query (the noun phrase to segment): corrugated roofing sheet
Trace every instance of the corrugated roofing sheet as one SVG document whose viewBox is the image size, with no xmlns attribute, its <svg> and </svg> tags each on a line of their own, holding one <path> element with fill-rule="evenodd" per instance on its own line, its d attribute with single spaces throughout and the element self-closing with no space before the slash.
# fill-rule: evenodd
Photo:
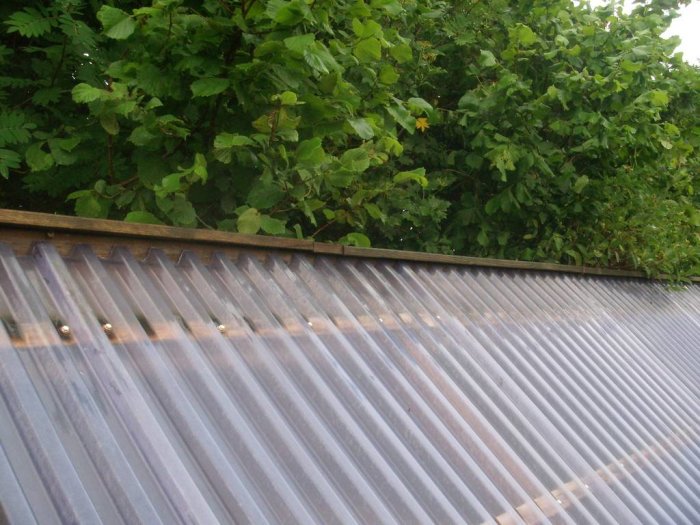
<svg viewBox="0 0 700 525">
<path fill-rule="evenodd" d="M 51 243 L 39 243 L 31 256 L 19 256 L 0 243 L 0 503 L 9 523 L 415 523 L 700 523 L 700 287 L 675 290 L 651 281 L 306 255 L 216 256 L 207 262 L 185 252 L 176 264 L 157 250 L 140 262 L 124 247 L 102 260 L 87 245 L 62 258 Z"/>
</svg>

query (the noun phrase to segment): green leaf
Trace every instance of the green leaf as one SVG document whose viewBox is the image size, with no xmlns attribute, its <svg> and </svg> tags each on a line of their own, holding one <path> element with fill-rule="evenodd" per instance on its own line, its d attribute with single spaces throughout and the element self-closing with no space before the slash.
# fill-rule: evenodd
<svg viewBox="0 0 700 525">
<path fill-rule="evenodd" d="M 353 232 L 348 234 L 338 240 L 342 244 L 351 245 L 363 248 L 369 248 L 371 245 L 370 239 L 365 235 L 361 233 L 357 232 Z"/>
<path fill-rule="evenodd" d="M 184 174 L 180 173 L 174 173 L 168 175 L 162 179 L 161 183 L 156 192 L 162 197 L 168 194 L 179 192 L 181 188 L 181 180 Z"/>
<path fill-rule="evenodd" d="M 496 59 L 494 55 L 491 51 L 487 50 L 481 50 L 480 55 L 479 62 L 482 67 L 493 67 L 497 65 Z"/>
<path fill-rule="evenodd" d="M 260 212 L 254 208 L 249 208 L 238 217 L 237 224 L 238 232 L 246 234 L 257 234 L 261 227 L 262 220 Z"/>
<path fill-rule="evenodd" d="M 690 215 L 690 217 L 689 221 L 691 225 L 698 227 L 700 227 L 700 211 L 693 210 Z"/>
<path fill-rule="evenodd" d="M 222 231 L 233 232 L 237 231 L 236 222 L 232 219 L 225 219 L 217 222 L 217 229 Z"/>
<path fill-rule="evenodd" d="M 304 55 L 304 54 L 309 47 L 312 46 L 315 41 L 315 35 L 311 33 L 301 35 L 289 37 L 284 39 L 284 43 L 287 48 L 296 53 L 300 55 Z"/>
<path fill-rule="evenodd" d="M 639 71 L 643 69 L 643 64 L 638 62 L 633 62 L 627 59 L 625 59 L 620 62 L 620 66 L 624 71 L 631 72 L 635 72 Z"/>
<path fill-rule="evenodd" d="M 411 47 L 407 44 L 402 44 L 404 43 L 389 48 L 389 52 L 390 56 L 396 60 L 400 64 L 407 62 L 412 60 L 413 56 Z"/>
<path fill-rule="evenodd" d="M 381 42 L 376 38 L 372 37 L 360 41 L 355 46 L 352 53 L 362 62 L 367 63 L 381 60 Z"/>
<path fill-rule="evenodd" d="M 293 225 L 293 229 L 295 233 L 297 239 L 303 239 L 304 237 L 302 229 L 299 223 Z"/>
<path fill-rule="evenodd" d="M 305 2 L 298 0 L 284 1 L 286 0 L 268 0 L 265 14 L 279 24 L 287 26 L 294 26 L 306 18 L 309 13 L 309 9 Z"/>
<path fill-rule="evenodd" d="M 362 34 L 364 30 L 364 26 L 362 22 L 358 19 L 357 18 L 353 18 L 351 24 L 354 32 L 356 36 L 360 37 L 364 36 Z"/>
<path fill-rule="evenodd" d="M 161 220 L 150 212 L 146 211 L 132 211 L 127 213 L 125 218 L 123 219 L 127 222 L 137 222 L 143 224 L 164 224 Z"/>
<path fill-rule="evenodd" d="M 316 42 L 304 51 L 304 59 L 309 66 L 320 74 L 327 74 L 332 71 L 341 71 L 342 67 L 337 62 L 325 46 L 318 42 Z"/>
<path fill-rule="evenodd" d="M 274 184 L 267 184 L 258 180 L 253 186 L 249 193 L 248 192 L 247 201 L 251 207 L 259 209 L 269 209 L 276 205 L 285 195 L 284 191 L 278 186 Z"/>
<path fill-rule="evenodd" d="M 246 136 L 236 134 L 224 133 L 220 133 L 215 137 L 214 144 L 214 148 L 219 149 L 246 146 L 252 146 L 256 144 L 253 140 Z"/>
<path fill-rule="evenodd" d="M 117 117 L 114 113 L 108 113 L 100 116 L 100 123 L 103 128 L 108 134 L 113 135 L 118 135 L 120 128 L 119 123 Z"/>
<path fill-rule="evenodd" d="M 149 131 L 145 126 L 139 126 L 134 128 L 129 137 L 128 136 L 128 140 L 137 146 L 144 146 L 148 144 L 152 141 L 158 137 Z"/>
<path fill-rule="evenodd" d="M 297 104 L 298 97 L 296 93 L 290 91 L 286 91 L 277 96 L 279 101 L 281 105 L 285 105 L 292 106 Z"/>
<path fill-rule="evenodd" d="M 206 97 L 216 95 L 225 91 L 230 85 L 230 80 L 222 78 L 209 77 L 200 79 L 193 82 L 190 87 L 194 97 Z"/>
<path fill-rule="evenodd" d="M 370 19 L 363 23 L 359 19 L 355 18 L 352 21 L 352 25 L 353 31 L 357 37 L 361 39 L 365 39 L 371 37 L 377 37 L 381 38 L 383 33 L 381 25 L 374 21 Z"/>
<path fill-rule="evenodd" d="M 8 112 L 4 111 L 0 113 L 0 147 L 7 145 L 25 143 L 31 138 L 30 130 L 36 127 L 34 124 L 26 121 L 24 113 L 14 111 Z"/>
<path fill-rule="evenodd" d="M 16 152 L 11 150 L 5 149 L 0 148 L 0 173 L 5 179 L 9 178 L 9 169 L 18 169 L 21 165 L 21 159 L 20 155 Z"/>
<path fill-rule="evenodd" d="M 372 0 L 371 5 L 374 8 L 379 7 L 385 10 L 390 16 L 394 17 L 399 15 L 403 13 L 404 9 L 399 0 Z"/>
<path fill-rule="evenodd" d="M 318 51 L 312 49 L 308 50 L 304 53 L 304 58 L 307 64 L 313 69 L 318 72 L 322 74 L 328 74 L 330 71 L 322 57 Z"/>
<path fill-rule="evenodd" d="M 77 199 L 84 196 L 90 195 L 92 194 L 92 190 L 79 190 L 71 193 L 66 197 L 66 201 Z"/>
<path fill-rule="evenodd" d="M 163 102 L 158 98 L 153 96 L 145 106 L 144 109 L 149 110 L 164 106 Z"/>
<path fill-rule="evenodd" d="M 77 155 L 70 153 L 80 141 L 79 137 L 74 137 L 70 139 L 49 139 L 47 142 L 56 165 L 67 166 L 74 164 L 78 159 Z"/>
<path fill-rule="evenodd" d="M 409 181 L 417 182 L 421 187 L 426 188 L 428 185 L 428 180 L 426 176 L 425 177 L 426 169 L 422 167 L 409 171 L 402 171 L 396 174 L 393 179 L 395 183 L 400 183 L 404 182 Z"/>
<path fill-rule="evenodd" d="M 105 35 L 110 38 L 120 40 L 128 38 L 136 30 L 136 25 L 130 15 L 120 9 L 112 7 L 104 4 L 97 13 L 97 18 L 102 24 Z"/>
<path fill-rule="evenodd" d="M 578 177 L 575 183 L 574 184 L 573 189 L 575 193 L 580 194 L 587 185 L 589 184 L 590 180 L 588 176 L 584 175 L 579 177 Z"/>
<path fill-rule="evenodd" d="M 563 251 L 565 253 L 574 259 L 574 263 L 579 266 L 582 265 L 582 259 L 581 254 L 576 251 L 576 250 L 571 249 L 567 249 Z"/>
<path fill-rule="evenodd" d="M 505 231 L 507 232 L 502 232 L 498 234 L 497 239 L 498 244 L 501 246 L 505 246 L 507 243 L 510 236 L 510 232 Z"/>
<path fill-rule="evenodd" d="M 122 208 L 132 203 L 137 194 L 131 190 L 126 190 L 121 193 L 115 198 L 114 203 L 118 208 Z"/>
<path fill-rule="evenodd" d="M 361 173 L 368 169 L 370 164 L 368 151 L 363 148 L 356 148 L 345 151 L 340 159 L 343 168 L 349 171 L 357 173 Z"/>
<path fill-rule="evenodd" d="M 538 39 L 536 35 L 533 30 L 529 27 L 523 24 L 516 24 L 516 27 L 509 29 L 509 35 L 510 39 L 514 44 L 519 45 L 524 47 L 528 47 L 535 43 Z"/>
<path fill-rule="evenodd" d="M 497 168 L 501 175 L 501 180 L 505 182 L 507 179 L 507 171 L 515 171 L 515 162 L 520 158 L 520 151 L 511 144 L 501 144 L 487 152 L 485 156 L 491 160 L 491 166 Z"/>
<path fill-rule="evenodd" d="M 167 168 L 164 164 L 161 155 L 150 155 L 142 152 L 136 159 L 136 173 L 138 176 L 140 182 L 148 187 L 152 187 L 159 184 L 164 177 L 168 175 Z"/>
<path fill-rule="evenodd" d="M 484 228 L 482 228 L 477 236 L 477 241 L 480 245 L 484 247 L 488 246 L 489 242 L 490 242 L 489 238 L 488 233 Z"/>
<path fill-rule="evenodd" d="M 32 97 L 32 102 L 37 105 L 46 107 L 59 101 L 63 91 L 62 89 L 55 87 L 50 87 L 37 90 Z"/>
<path fill-rule="evenodd" d="M 262 215 L 260 221 L 260 228 L 265 232 L 272 235 L 283 235 L 286 231 L 285 222 L 278 219 L 273 218 L 267 215 Z"/>
<path fill-rule="evenodd" d="M 381 220 L 383 222 L 387 221 L 386 220 L 386 215 L 382 211 L 379 206 L 373 203 L 366 203 L 362 206 L 373 219 Z"/>
<path fill-rule="evenodd" d="M 96 88 L 85 83 L 79 83 L 71 91 L 73 100 L 78 103 L 89 103 L 105 97 L 109 93 L 105 90 Z"/>
<path fill-rule="evenodd" d="M 433 111 L 433 106 L 423 99 L 414 97 L 408 99 L 407 102 L 408 109 L 415 115 L 419 115 L 429 113 Z"/>
<path fill-rule="evenodd" d="M 314 138 L 307 140 L 301 142 L 298 147 L 296 153 L 297 162 L 300 167 L 312 168 L 320 166 L 325 161 L 326 156 L 321 144 L 321 137 L 314 137 Z"/>
<path fill-rule="evenodd" d="M 501 200 L 498 194 L 487 201 L 484 207 L 484 209 L 487 215 L 492 215 L 496 213 L 500 209 L 501 205 Z"/>
<path fill-rule="evenodd" d="M 137 101 L 133 100 L 129 100 L 119 103 L 114 109 L 114 113 L 123 116 L 129 116 L 133 112 L 139 107 Z"/>
<path fill-rule="evenodd" d="M 381 69 L 378 77 L 380 82 L 385 85 L 390 85 L 394 84 L 398 81 L 400 77 L 394 68 L 390 65 L 384 65 Z"/>
<path fill-rule="evenodd" d="M 325 179 L 329 185 L 338 188 L 348 188 L 358 175 L 358 171 L 342 168 L 337 169 L 329 170 L 324 174 Z"/>
<path fill-rule="evenodd" d="M 398 124 L 411 134 L 415 134 L 415 129 L 416 119 L 412 116 L 410 112 L 402 106 L 397 105 L 395 106 L 390 106 L 386 107 L 387 112 L 395 119 Z"/>
<path fill-rule="evenodd" d="M 96 197 L 90 192 L 89 194 L 79 197 L 75 203 L 75 211 L 78 216 L 85 217 L 96 218 L 102 216 L 102 207 Z"/>
<path fill-rule="evenodd" d="M 50 153 L 46 152 L 42 149 L 43 143 L 36 143 L 29 147 L 25 153 L 25 157 L 27 164 L 32 171 L 37 172 L 46 170 L 50 168 L 54 165 L 54 160 Z"/>
<path fill-rule="evenodd" d="M 355 119 L 348 119 L 347 121 L 361 139 L 368 140 L 374 137 L 374 132 L 371 126 L 367 120 L 363 118 L 359 118 Z"/>
<path fill-rule="evenodd" d="M 669 101 L 669 97 L 667 91 L 661 90 L 653 90 L 649 92 L 649 98 L 651 102 L 654 106 L 661 107 L 668 105 Z"/>
<path fill-rule="evenodd" d="M 173 208 L 174 204 L 173 200 L 167 196 L 159 196 L 156 189 L 156 204 L 159 210 L 167 214 L 171 212 Z"/>
<path fill-rule="evenodd" d="M 31 38 L 40 36 L 51 31 L 51 20 L 43 16 L 40 12 L 33 8 L 28 7 L 23 10 L 11 14 L 4 23 L 9 26 L 8 33 L 18 32 L 21 36 Z"/>
<path fill-rule="evenodd" d="M 207 182 L 208 178 L 208 174 L 206 157 L 200 153 L 195 153 L 194 163 L 192 169 L 192 174 L 195 176 L 190 180 L 195 181 L 199 181 L 203 184 Z"/>
<path fill-rule="evenodd" d="M 191 227 L 196 226 L 196 213 L 191 202 L 185 199 L 184 196 L 177 196 L 173 201 L 173 205 L 171 210 L 168 214 L 169 218 L 177 225 Z"/>
</svg>

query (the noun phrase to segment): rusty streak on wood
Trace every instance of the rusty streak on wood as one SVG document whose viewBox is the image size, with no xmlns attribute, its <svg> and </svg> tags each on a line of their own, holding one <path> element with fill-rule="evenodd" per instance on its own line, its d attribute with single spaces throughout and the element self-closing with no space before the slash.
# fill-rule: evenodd
<svg viewBox="0 0 700 525">
<path fill-rule="evenodd" d="M 129 223 L 120 221 L 84 218 L 14 210 L 0 209 L 0 240 L 8 243 L 20 253 L 26 253 L 33 242 L 50 240 L 65 255 L 77 244 L 89 244 L 101 258 L 107 256 L 113 246 L 127 245 L 137 257 L 145 257 L 149 247 L 161 248 L 170 257 L 177 259 L 183 250 L 193 251 L 205 260 L 218 251 L 231 255 L 239 254 L 244 249 L 246 253 L 265 254 L 271 250 L 281 253 L 299 252 L 328 255 L 478 267 L 568 273 L 572 274 L 635 278 L 647 278 L 642 272 L 625 270 L 547 263 L 461 256 L 387 249 L 361 248 L 329 243 L 316 242 L 312 240 L 253 235 L 158 225 Z M 692 277 L 691 281 L 700 283 L 700 277 Z"/>
</svg>

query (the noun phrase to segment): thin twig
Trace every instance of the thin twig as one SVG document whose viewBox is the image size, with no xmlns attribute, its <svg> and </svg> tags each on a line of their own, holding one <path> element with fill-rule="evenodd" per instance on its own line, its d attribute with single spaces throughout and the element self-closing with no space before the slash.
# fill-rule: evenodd
<svg viewBox="0 0 700 525">
<path fill-rule="evenodd" d="M 114 178 L 113 155 L 113 138 L 111 134 L 108 134 L 107 160 L 108 166 L 108 179 L 111 185 L 113 184 Z"/>
<path fill-rule="evenodd" d="M 311 235 L 312 238 L 316 237 L 317 235 L 330 226 L 336 222 L 336 219 L 332 219 L 332 220 L 328 222 L 319 228 L 314 232 Z"/>
<path fill-rule="evenodd" d="M 203 220 L 199 215 L 195 213 L 196 219 L 206 228 L 212 230 L 216 229 L 214 228 Z"/>
<path fill-rule="evenodd" d="M 63 65 L 66 53 L 68 38 L 66 34 L 63 39 L 61 54 L 59 61 L 52 75 L 51 81 L 49 87 L 53 87 L 57 78 L 59 72 Z"/>
</svg>

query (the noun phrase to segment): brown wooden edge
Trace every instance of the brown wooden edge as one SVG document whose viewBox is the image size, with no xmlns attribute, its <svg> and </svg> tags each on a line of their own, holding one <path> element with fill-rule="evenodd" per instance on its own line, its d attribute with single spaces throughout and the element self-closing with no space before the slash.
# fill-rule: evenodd
<svg viewBox="0 0 700 525">
<path fill-rule="evenodd" d="M 642 272 L 583 266 L 449 255 L 375 248 L 361 248 L 329 243 L 322 243 L 309 240 L 233 233 L 211 230 L 184 228 L 161 225 L 140 224 L 101 219 L 93 219 L 16 210 L 0 209 L 0 241 L 7 233 L 16 245 L 22 231 L 42 232 L 50 239 L 57 234 L 72 234 L 59 236 L 62 243 L 91 243 L 102 237 L 100 244 L 115 244 L 104 237 L 113 237 L 142 246 L 149 243 L 156 247 L 172 246 L 173 251 L 206 246 L 211 250 L 228 248 L 267 249 L 351 257 L 395 260 L 466 266 L 539 271 L 632 278 L 645 278 Z M 36 235 L 26 235 L 33 242 L 39 239 Z M 691 281 L 700 283 L 700 277 L 692 277 Z"/>
</svg>

